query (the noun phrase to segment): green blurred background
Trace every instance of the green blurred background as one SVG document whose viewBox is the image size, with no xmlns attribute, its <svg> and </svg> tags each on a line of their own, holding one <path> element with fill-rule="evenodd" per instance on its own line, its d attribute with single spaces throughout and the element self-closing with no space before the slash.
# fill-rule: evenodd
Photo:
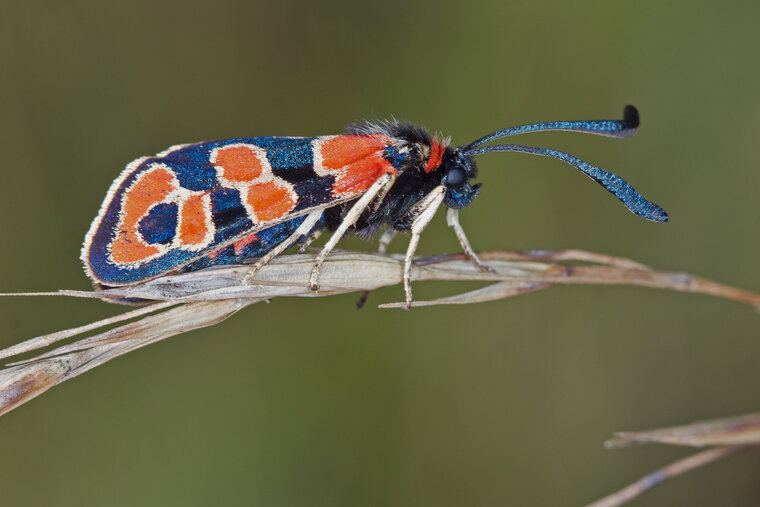
<svg viewBox="0 0 760 507">
<path fill-rule="evenodd" d="M 78 260 L 80 243 L 108 187 L 129 160 L 179 143 L 239 136 L 329 134 L 363 117 L 400 117 L 445 132 L 459 145 L 501 127 L 534 121 L 617 118 L 627 102 L 638 106 L 643 117 L 639 135 L 626 141 L 562 133 L 526 136 L 523 141 L 563 149 L 619 174 L 672 214 L 670 224 L 640 221 L 603 190 L 561 162 L 515 154 L 491 155 L 480 160 L 483 190 L 461 219 L 476 250 L 503 250 L 579 248 L 626 256 L 665 270 L 685 271 L 759 291 L 757 218 L 760 214 L 757 137 L 760 132 L 760 4 L 756 2 L 420 2 L 52 2 L 3 2 L 0 24 L 0 135 L 4 181 L 0 189 L 1 291 L 28 291 L 90 287 Z M 609 493 L 650 470 L 692 452 L 663 446 L 607 451 L 601 445 L 614 431 L 644 429 L 757 411 L 760 319 L 750 308 L 714 298 L 630 287 L 565 287 L 476 306 L 425 308 L 408 312 L 376 309 L 375 304 L 402 299 L 400 287 L 375 292 L 367 309 L 356 311 L 354 295 L 319 299 L 282 299 L 251 307 L 222 324 L 168 340 L 118 359 L 54 390 L 0 419 L 0 503 L 15 506 L 74 505 L 460 506 L 465 505 L 580 505 Z M 759 456 L 744 454 L 668 483 L 642 497 L 636 505 L 759 505 Z M 0 346 L 115 314 L 123 308 L 94 301 L 8 298 L 0 301 Z M 421 241 L 420 254 L 457 252 L 459 248 L 441 213 Z M 418 283 L 417 297 L 451 294 L 463 286 Z M 372 250 L 376 245 L 352 238 L 340 246 Z"/>
</svg>

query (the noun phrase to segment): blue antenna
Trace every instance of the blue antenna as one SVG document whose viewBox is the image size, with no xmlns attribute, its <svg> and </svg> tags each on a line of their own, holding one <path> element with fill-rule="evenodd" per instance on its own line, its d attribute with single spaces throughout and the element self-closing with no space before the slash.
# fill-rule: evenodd
<svg viewBox="0 0 760 507">
<path fill-rule="evenodd" d="M 614 174 L 592 165 L 572 155 L 553 149 L 511 144 L 478 147 L 493 140 L 508 136 L 541 131 L 566 131 L 586 133 L 611 137 L 623 138 L 633 136 L 639 125 L 639 114 L 634 106 L 629 105 L 624 109 L 624 120 L 573 121 L 537 123 L 502 129 L 461 148 L 464 155 L 472 157 L 491 152 L 504 151 L 520 152 L 551 157 L 561 160 L 575 167 L 601 185 L 620 200 L 630 211 L 643 218 L 657 222 L 666 222 L 669 216 L 665 210 L 644 198 L 627 182 Z"/>
</svg>

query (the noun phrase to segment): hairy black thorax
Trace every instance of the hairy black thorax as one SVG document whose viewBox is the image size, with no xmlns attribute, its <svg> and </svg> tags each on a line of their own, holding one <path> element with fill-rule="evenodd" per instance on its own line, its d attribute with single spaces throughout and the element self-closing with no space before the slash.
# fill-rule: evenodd
<svg viewBox="0 0 760 507">
<path fill-rule="evenodd" d="M 350 125 L 346 129 L 347 134 L 356 135 L 381 135 L 395 139 L 394 148 L 398 153 L 389 152 L 386 157 L 399 172 L 397 179 L 386 195 L 364 212 L 354 227 L 355 232 L 367 239 L 386 227 L 391 227 L 398 231 L 406 231 L 411 226 L 409 210 L 428 193 L 441 184 L 446 169 L 443 163 L 429 173 L 424 170 L 431 155 L 431 146 L 435 142 L 446 146 L 441 160 L 451 159 L 453 151 L 446 141 L 441 141 L 439 137 L 431 135 L 427 129 L 410 123 L 397 121 L 368 121 Z M 354 204 L 355 200 L 325 211 L 326 226 L 333 231 L 339 225 L 348 209 Z"/>
</svg>

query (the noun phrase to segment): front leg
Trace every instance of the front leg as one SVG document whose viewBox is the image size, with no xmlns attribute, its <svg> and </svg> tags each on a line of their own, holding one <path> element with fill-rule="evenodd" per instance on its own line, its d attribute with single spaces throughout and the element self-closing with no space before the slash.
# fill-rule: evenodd
<svg viewBox="0 0 760 507">
<path fill-rule="evenodd" d="M 483 271 L 494 273 L 493 269 L 485 265 L 479 258 L 472 248 L 466 236 L 464 231 L 459 222 L 459 217 L 458 210 L 453 208 L 449 208 L 446 217 L 448 225 L 453 228 L 457 238 L 466 256 L 470 259 Z"/>
<path fill-rule="evenodd" d="M 411 226 L 411 237 L 405 257 L 404 272 L 403 277 L 405 293 L 405 309 L 410 310 L 412 302 L 411 275 L 412 260 L 419 242 L 420 235 L 429 224 L 443 200 L 446 190 L 446 186 L 438 186 L 429 193 L 413 207 L 409 213 L 414 217 Z"/>
</svg>

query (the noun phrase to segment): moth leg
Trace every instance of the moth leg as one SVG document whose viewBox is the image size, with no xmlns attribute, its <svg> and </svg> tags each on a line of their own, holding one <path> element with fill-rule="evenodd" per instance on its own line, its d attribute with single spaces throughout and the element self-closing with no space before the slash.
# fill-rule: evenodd
<svg viewBox="0 0 760 507">
<path fill-rule="evenodd" d="M 243 280 L 243 284 L 247 284 L 253 278 L 260 268 L 282 253 L 295 243 L 299 238 L 308 234 L 318 222 L 322 216 L 324 211 L 322 209 L 313 211 L 307 215 L 305 219 L 293 233 L 282 242 L 257 260 L 251 267 L 246 274 Z"/>
<path fill-rule="evenodd" d="M 388 185 L 382 189 L 368 206 L 371 214 L 378 210 L 390 190 L 392 185 Z"/>
<path fill-rule="evenodd" d="M 384 231 L 379 239 L 378 253 L 383 254 L 387 252 L 388 247 L 390 243 L 397 233 L 396 229 L 389 228 Z M 361 309 L 365 305 L 371 290 L 365 290 L 357 301 L 356 304 L 357 308 Z"/>
<path fill-rule="evenodd" d="M 482 270 L 488 272 L 494 272 L 494 270 L 484 264 L 479 258 L 472 248 L 466 236 L 464 231 L 459 222 L 459 214 L 457 209 L 449 208 L 446 216 L 447 224 L 454 229 L 457 238 L 466 256 L 478 266 Z"/>
<path fill-rule="evenodd" d="M 320 237 L 323 232 L 322 230 L 318 230 L 309 235 L 299 247 L 297 251 L 300 254 L 305 252 L 314 241 Z"/>
<path fill-rule="evenodd" d="M 378 253 L 385 254 L 391 242 L 398 232 L 394 228 L 389 228 L 384 231 L 379 239 L 378 249 Z"/>
<path fill-rule="evenodd" d="M 429 224 L 443 200 L 446 189 L 445 186 L 438 186 L 417 203 L 410 213 L 416 215 L 411 224 L 411 236 L 405 257 L 404 272 L 403 277 L 405 293 L 405 309 L 410 310 L 412 301 L 411 276 L 411 270 L 413 257 L 419 242 L 420 235 Z"/>
<path fill-rule="evenodd" d="M 326 257 L 335 247 L 338 242 L 350 227 L 354 225 L 362 214 L 368 207 L 376 196 L 392 185 L 396 178 L 396 173 L 386 173 L 373 183 L 369 188 L 355 203 L 349 210 L 338 227 L 318 255 L 313 266 L 309 283 L 311 290 L 315 291 L 319 289 L 319 279 L 321 267 Z"/>
</svg>

